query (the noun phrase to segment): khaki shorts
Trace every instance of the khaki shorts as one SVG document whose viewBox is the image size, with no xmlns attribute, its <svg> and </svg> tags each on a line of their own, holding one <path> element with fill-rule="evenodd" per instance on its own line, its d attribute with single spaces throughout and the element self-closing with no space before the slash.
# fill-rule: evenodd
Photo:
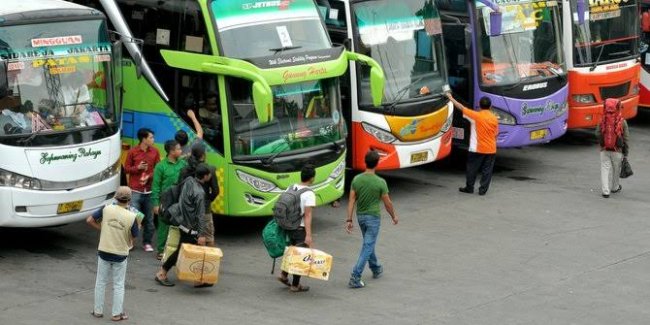
<svg viewBox="0 0 650 325">
<path fill-rule="evenodd" d="M 214 240 L 214 235 L 215 231 L 214 224 L 213 216 L 211 212 L 204 214 L 206 230 L 206 242 L 210 243 L 214 243 L 215 239 Z"/>
</svg>

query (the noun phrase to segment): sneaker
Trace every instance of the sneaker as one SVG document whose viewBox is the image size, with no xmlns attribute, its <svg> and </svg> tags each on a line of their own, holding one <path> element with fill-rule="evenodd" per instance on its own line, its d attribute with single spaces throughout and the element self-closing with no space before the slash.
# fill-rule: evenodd
<svg viewBox="0 0 650 325">
<path fill-rule="evenodd" d="M 459 192 L 470 194 L 471 194 L 475 191 L 472 188 L 462 187 L 460 189 L 459 187 Z"/>
<path fill-rule="evenodd" d="M 610 191 L 613 193 L 617 193 L 621 191 L 622 189 L 622 185 L 619 185 L 617 189 Z"/>
<path fill-rule="evenodd" d="M 377 279 L 381 277 L 384 271 L 383 268 L 383 266 L 379 266 L 374 272 L 373 270 L 373 279 Z"/>
<path fill-rule="evenodd" d="M 365 287 L 365 283 L 360 279 L 351 278 L 348 284 L 348 287 L 354 289 L 361 288 Z"/>
<path fill-rule="evenodd" d="M 608 198 L 611 196 L 608 194 L 602 194 L 602 197 L 604 198 Z"/>
<path fill-rule="evenodd" d="M 481 196 L 482 196 L 486 195 L 487 191 L 479 190 L 478 194 Z"/>
<path fill-rule="evenodd" d="M 149 252 L 153 252 L 154 250 L 151 244 L 144 244 L 144 251 Z"/>
</svg>

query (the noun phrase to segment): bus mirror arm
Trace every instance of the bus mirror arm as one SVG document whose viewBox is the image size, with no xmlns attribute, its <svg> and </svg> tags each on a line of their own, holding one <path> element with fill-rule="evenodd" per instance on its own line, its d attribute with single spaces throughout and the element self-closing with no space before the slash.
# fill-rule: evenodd
<svg viewBox="0 0 650 325">
<path fill-rule="evenodd" d="M 381 66 L 375 61 L 371 58 L 367 56 L 357 53 L 349 51 L 346 51 L 348 60 L 356 61 L 371 67 L 370 74 L 370 85 L 373 104 L 375 107 L 379 107 L 383 101 L 385 84 L 385 77 L 384 72 Z"/>
<path fill-rule="evenodd" d="M 501 35 L 502 19 L 502 14 L 500 11 L 499 5 L 494 2 L 490 0 L 477 0 L 493 10 L 490 13 L 490 27 L 489 36 L 497 36 Z"/>
<path fill-rule="evenodd" d="M 252 82 L 252 87 L 251 91 L 258 120 L 260 124 L 265 124 L 271 121 L 273 117 L 273 94 L 269 84 L 263 76 L 258 72 L 258 68 L 248 62 L 242 60 L 224 57 L 169 50 L 161 50 L 161 54 L 167 65 L 176 68 L 200 72 L 204 72 L 238 78 L 248 80 Z"/>
<path fill-rule="evenodd" d="M 585 0 L 577 0 L 576 7 L 576 9 L 578 17 L 578 24 L 580 25 L 584 25 L 585 23 L 585 15 L 586 7 Z"/>
<path fill-rule="evenodd" d="M 4 60 L 0 60 L 0 100 L 8 95 L 8 78 L 7 73 L 8 69 L 7 62 Z"/>
</svg>

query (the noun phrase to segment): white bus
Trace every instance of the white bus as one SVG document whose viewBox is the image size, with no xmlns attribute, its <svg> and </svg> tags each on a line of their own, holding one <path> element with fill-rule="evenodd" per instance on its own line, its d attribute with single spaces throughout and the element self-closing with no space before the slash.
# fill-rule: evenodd
<svg viewBox="0 0 650 325">
<path fill-rule="evenodd" d="M 120 42 L 111 42 L 104 15 L 97 10 L 58 0 L 3 0 L 0 9 L 0 227 L 39 227 L 60 225 L 81 220 L 91 212 L 107 203 L 112 197 L 120 181 L 121 75 Z"/>
</svg>

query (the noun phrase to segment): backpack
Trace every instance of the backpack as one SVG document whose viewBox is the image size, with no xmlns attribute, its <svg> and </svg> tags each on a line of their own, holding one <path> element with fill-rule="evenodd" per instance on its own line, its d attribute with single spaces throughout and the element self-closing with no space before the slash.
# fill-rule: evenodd
<svg viewBox="0 0 650 325">
<path fill-rule="evenodd" d="M 604 113 L 600 125 L 601 139 L 600 144 L 603 149 L 610 151 L 619 151 L 623 146 L 623 119 L 620 113 L 619 107 L 621 104 L 619 100 L 615 99 L 606 99 L 604 106 Z"/>
<path fill-rule="evenodd" d="M 301 204 L 300 196 L 304 193 L 312 190 L 307 187 L 297 190 L 296 190 L 295 186 L 290 186 L 287 190 L 280 195 L 273 208 L 273 217 L 277 224 L 284 230 L 296 230 L 300 225 L 302 217 L 300 204 Z"/>
<path fill-rule="evenodd" d="M 285 248 L 288 244 L 287 236 L 285 231 L 276 223 L 275 219 L 272 219 L 264 228 L 262 234 L 262 240 L 264 244 L 270 257 L 273 258 L 273 265 L 271 273 L 274 274 L 275 262 L 276 258 L 283 256 Z"/>
<path fill-rule="evenodd" d="M 178 204 L 180 196 L 185 180 L 182 181 L 173 185 L 169 188 L 160 194 L 160 212 L 159 217 L 166 223 L 171 225 L 178 226 L 177 222 L 171 213 L 171 210 L 177 210 L 171 207 Z"/>
</svg>

